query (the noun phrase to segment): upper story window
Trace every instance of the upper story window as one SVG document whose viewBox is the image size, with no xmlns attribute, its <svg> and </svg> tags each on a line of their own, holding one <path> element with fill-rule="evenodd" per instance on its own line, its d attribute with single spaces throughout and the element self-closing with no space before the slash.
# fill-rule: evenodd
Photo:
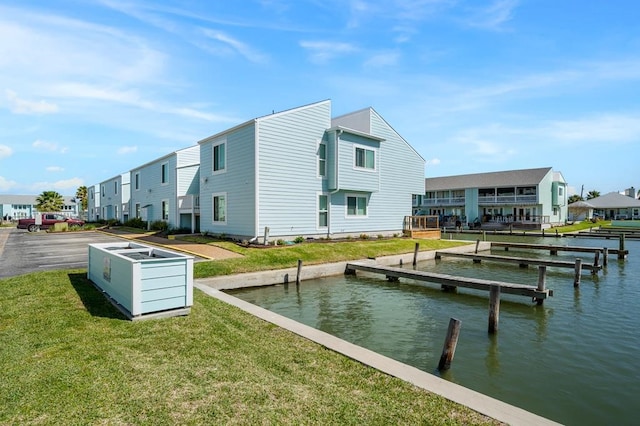
<svg viewBox="0 0 640 426">
<path fill-rule="evenodd" d="M 118 193 L 118 183 L 116 180 L 114 183 L 114 194 L 117 195 Z"/>
<path fill-rule="evenodd" d="M 134 176 L 135 188 L 135 190 L 139 190 L 140 188 L 140 176 L 139 172 L 136 172 Z"/>
<path fill-rule="evenodd" d="M 92 188 L 90 191 L 90 199 L 93 200 L 94 198 L 94 191 Z"/>
<path fill-rule="evenodd" d="M 327 147 L 325 143 L 320 143 L 318 149 L 318 175 L 321 177 L 326 177 L 326 171 Z"/>
<path fill-rule="evenodd" d="M 355 168 L 363 168 L 373 170 L 375 170 L 375 150 L 369 149 L 362 147 L 355 147 Z"/>
<path fill-rule="evenodd" d="M 101 185 L 101 196 L 104 197 L 105 195 L 105 186 L 103 185 Z"/>
<path fill-rule="evenodd" d="M 226 168 L 226 142 L 222 142 L 213 146 L 213 172 L 223 172 Z"/>
<path fill-rule="evenodd" d="M 558 188 L 558 194 L 561 198 L 564 194 L 564 187 L 560 186 Z"/>
<path fill-rule="evenodd" d="M 166 184 L 168 181 L 168 163 L 163 163 L 161 166 L 161 182 L 162 184 Z"/>
</svg>

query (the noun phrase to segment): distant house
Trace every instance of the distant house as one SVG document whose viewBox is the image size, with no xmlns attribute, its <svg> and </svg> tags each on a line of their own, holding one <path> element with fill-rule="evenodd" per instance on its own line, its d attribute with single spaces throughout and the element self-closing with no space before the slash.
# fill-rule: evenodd
<svg viewBox="0 0 640 426">
<path fill-rule="evenodd" d="M 88 208 L 88 221 L 93 222 L 99 221 L 101 219 L 100 200 L 100 184 L 95 184 L 87 187 L 88 197 L 87 210 Z"/>
<path fill-rule="evenodd" d="M 105 220 L 116 220 L 123 223 L 129 219 L 130 182 L 130 173 L 127 172 L 116 176 L 100 183 L 99 186 L 100 196 L 98 205 L 101 211 L 100 217 Z"/>
<path fill-rule="evenodd" d="M 34 218 L 37 211 L 36 207 L 38 195 L 0 195 L 0 219 L 10 218 L 16 220 L 26 218 Z M 68 217 L 77 217 L 79 213 L 79 206 L 76 202 L 75 198 L 71 196 L 63 196 L 64 204 L 62 210 L 55 213 L 60 213 Z"/>
<path fill-rule="evenodd" d="M 633 219 L 640 219 L 640 201 L 631 196 L 624 195 L 616 192 L 612 192 L 586 201 L 592 206 L 592 211 L 589 217 L 596 216 L 610 220 Z M 568 206 L 571 208 L 574 203 Z"/>
<path fill-rule="evenodd" d="M 443 225 L 451 225 L 456 221 L 479 227 L 496 228 L 511 226 L 542 229 L 555 225 L 563 224 L 567 219 L 567 183 L 560 172 L 554 172 L 550 167 L 430 178 L 425 179 L 425 195 L 414 197 L 414 210 L 416 214 L 440 215 Z"/>
<path fill-rule="evenodd" d="M 254 119 L 200 141 L 200 172 L 201 230 L 241 239 L 257 239 L 266 233 L 273 238 L 322 237 L 368 234 L 373 235 L 398 233 L 402 231 L 404 217 L 411 215 L 412 195 L 424 192 L 424 160 L 372 107 L 331 119 L 331 101 L 327 100 Z"/>
<path fill-rule="evenodd" d="M 145 164 L 130 171 L 130 216 L 140 218 L 149 222 L 160 221 L 165 221 L 170 228 L 187 229 L 194 233 L 199 227 L 199 182 L 200 146 L 194 146 L 179 150 Z"/>
</svg>

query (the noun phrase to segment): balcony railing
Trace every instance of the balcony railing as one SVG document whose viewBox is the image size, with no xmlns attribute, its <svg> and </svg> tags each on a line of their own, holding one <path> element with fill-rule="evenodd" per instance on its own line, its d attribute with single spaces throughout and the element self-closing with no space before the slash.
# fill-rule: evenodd
<svg viewBox="0 0 640 426">
<path fill-rule="evenodd" d="M 454 197 L 452 198 L 438 198 L 422 199 L 422 206 L 448 205 L 465 205 L 465 197 Z"/>
<path fill-rule="evenodd" d="M 478 196 L 478 205 L 489 204 L 495 205 L 498 204 L 537 204 L 538 200 L 537 195 L 503 195 L 497 196 L 491 195 L 493 196 Z"/>
<path fill-rule="evenodd" d="M 178 196 L 178 208 L 181 213 L 189 213 L 193 212 L 198 214 L 200 210 L 200 204 L 199 195 L 187 195 L 183 196 Z"/>
</svg>

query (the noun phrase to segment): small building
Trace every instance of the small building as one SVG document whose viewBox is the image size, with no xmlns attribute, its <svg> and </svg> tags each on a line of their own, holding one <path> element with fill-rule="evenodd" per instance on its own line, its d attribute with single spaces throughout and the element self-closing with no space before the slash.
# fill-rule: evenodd
<svg viewBox="0 0 640 426">
<path fill-rule="evenodd" d="M 100 217 L 105 220 L 115 220 L 124 223 L 129 219 L 130 181 L 130 172 L 120 174 L 100 183 L 99 186 L 100 196 L 98 205 L 101 211 Z"/>
<path fill-rule="evenodd" d="M 267 234 L 275 239 L 308 238 L 322 238 L 338 236 L 387 235 L 402 232 L 404 217 L 411 215 L 412 194 L 423 193 L 425 160 L 373 109 L 367 108 L 331 119 L 331 101 L 327 100 L 253 119 L 200 141 L 200 170 L 201 230 L 240 239 L 255 240 Z"/>
<path fill-rule="evenodd" d="M 593 216 L 595 216 L 609 220 L 640 219 L 640 200 L 636 199 L 632 196 L 625 195 L 616 192 L 612 192 L 602 196 L 587 200 L 590 205 L 593 206 Z"/>
<path fill-rule="evenodd" d="M 179 150 L 145 164 L 130 171 L 130 201 L 131 217 L 141 218 L 149 222 L 160 221 L 166 221 L 169 228 L 190 230 L 195 233 L 199 228 L 200 211 L 199 206 L 199 191 L 200 149 L 198 145 Z"/>
<path fill-rule="evenodd" d="M 567 184 L 561 173 L 553 171 L 551 167 L 527 169 L 429 178 L 425 179 L 425 195 L 414 197 L 414 214 L 439 215 L 441 226 L 454 226 L 459 222 L 472 227 L 495 229 L 510 227 L 541 229 L 562 224 L 567 220 Z"/>
<path fill-rule="evenodd" d="M 5 220 L 9 220 L 9 218 L 13 221 L 26 218 L 34 218 L 37 211 L 36 207 L 38 195 L 0 195 L 0 219 Z M 77 217 L 79 213 L 79 206 L 74 197 L 70 196 L 63 196 L 64 205 L 61 211 L 57 212 L 67 217 Z"/>
<path fill-rule="evenodd" d="M 96 222 L 101 219 L 100 200 L 101 199 L 100 192 L 100 184 L 96 184 L 87 187 L 87 191 L 88 201 L 87 203 L 88 219 L 89 222 Z"/>
</svg>

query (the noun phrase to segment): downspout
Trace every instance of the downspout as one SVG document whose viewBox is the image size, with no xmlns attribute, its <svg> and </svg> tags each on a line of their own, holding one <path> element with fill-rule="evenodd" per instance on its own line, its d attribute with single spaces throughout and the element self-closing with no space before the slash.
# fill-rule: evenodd
<svg viewBox="0 0 640 426">
<path fill-rule="evenodd" d="M 258 241 L 260 233 L 258 227 L 259 227 L 260 209 L 260 201 L 259 192 L 260 188 L 259 181 L 260 170 L 259 165 L 259 123 L 258 119 L 254 119 L 254 124 L 254 150 L 255 148 L 254 157 L 254 163 L 255 177 L 254 188 L 255 192 L 254 197 L 255 206 L 254 211 L 254 219 L 255 223 L 254 226 L 255 236 L 249 241 Z"/>
<path fill-rule="evenodd" d="M 334 157 L 335 165 L 334 169 L 335 179 L 335 185 L 336 189 L 330 192 L 330 199 L 331 201 L 331 196 L 340 191 L 339 180 L 339 142 L 340 136 L 343 131 L 338 128 L 335 132 L 335 140 Z M 329 212 L 328 229 L 327 227 L 328 235 L 331 235 L 331 226 L 332 220 L 331 209 Z M 331 206 L 331 203 L 328 205 Z"/>
</svg>

